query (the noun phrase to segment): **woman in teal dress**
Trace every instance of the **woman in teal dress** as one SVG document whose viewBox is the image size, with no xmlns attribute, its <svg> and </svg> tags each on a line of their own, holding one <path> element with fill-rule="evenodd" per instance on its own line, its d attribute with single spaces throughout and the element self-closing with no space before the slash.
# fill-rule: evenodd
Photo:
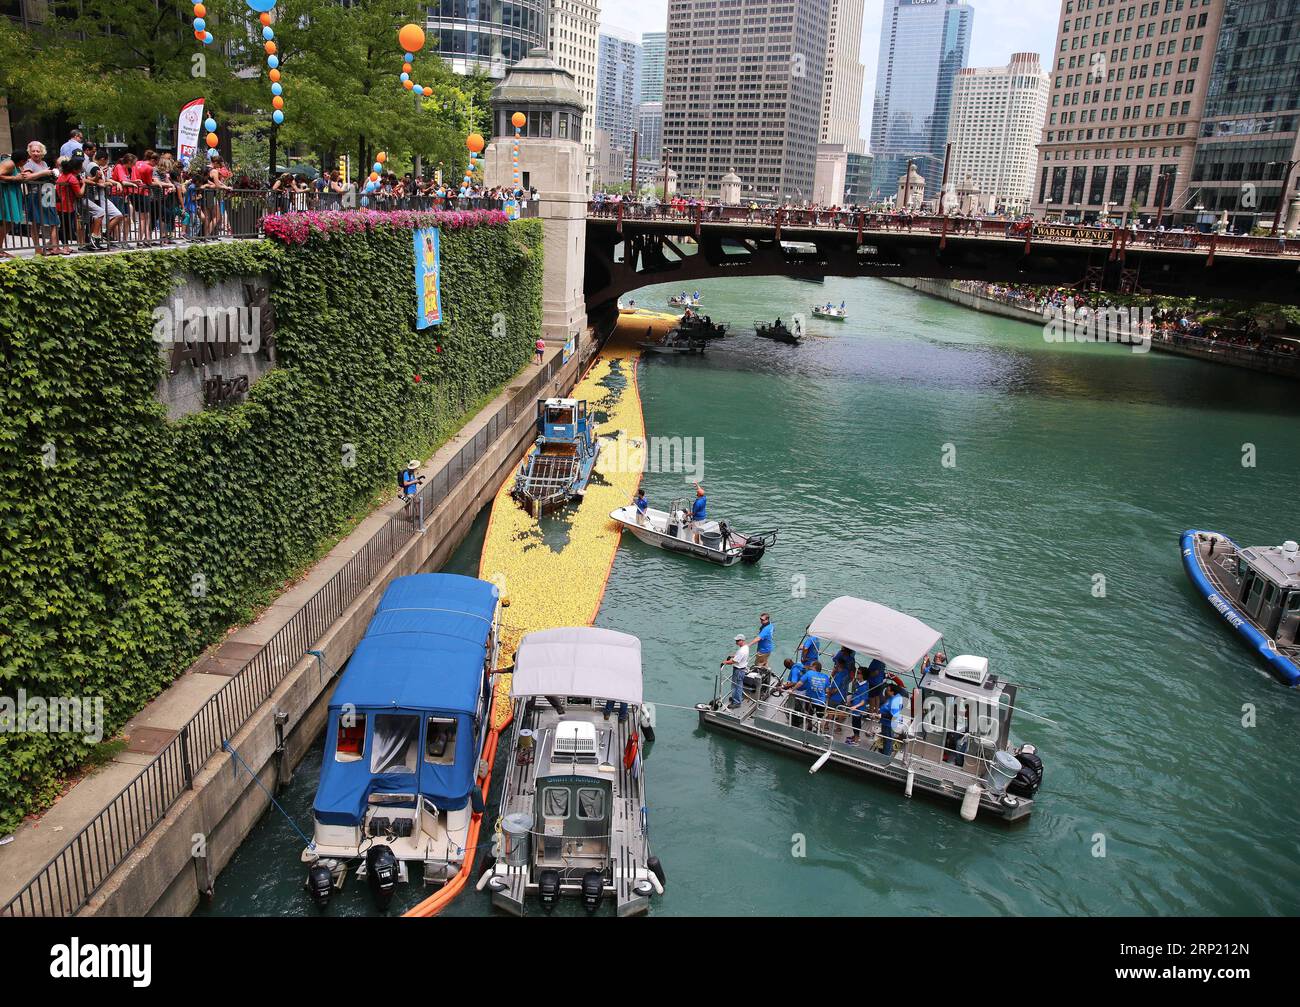
<svg viewBox="0 0 1300 1007">
<path fill-rule="evenodd" d="M 5 248 L 9 235 L 14 228 L 24 222 L 22 203 L 21 174 L 14 158 L 4 154 L 0 159 L 0 259 L 9 259 L 14 258 Z"/>
</svg>

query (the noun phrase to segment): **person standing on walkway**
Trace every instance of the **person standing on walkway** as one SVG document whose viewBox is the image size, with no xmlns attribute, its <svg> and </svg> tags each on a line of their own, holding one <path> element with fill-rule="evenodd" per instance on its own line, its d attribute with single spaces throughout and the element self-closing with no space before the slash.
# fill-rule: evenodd
<svg viewBox="0 0 1300 1007">
<path fill-rule="evenodd" d="M 539 367 L 543 363 L 545 348 L 545 341 L 541 338 L 537 338 L 535 345 L 535 362 Z"/>
<path fill-rule="evenodd" d="M 723 661 L 723 666 L 732 666 L 732 685 L 731 698 L 728 708 L 739 708 L 743 701 L 743 688 L 749 662 L 749 647 L 746 643 L 746 637 L 742 634 L 736 634 L 735 641 L 737 648 L 733 655 Z"/>
</svg>

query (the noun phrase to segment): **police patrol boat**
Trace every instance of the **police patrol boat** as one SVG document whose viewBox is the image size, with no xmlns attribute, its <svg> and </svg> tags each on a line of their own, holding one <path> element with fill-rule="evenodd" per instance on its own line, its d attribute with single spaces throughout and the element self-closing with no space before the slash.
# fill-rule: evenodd
<svg viewBox="0 0 1300 1007">
<path fill-rule="evenodd" d="M 517 474 L 512 496 L 534 517 L 562 506 L 572 500 L 580 500 L 585 493 L 600 450 L 586 402 L 573 399 L 551 398 L 537 402 L 537 439 Z"/>
<path fill-rule="evenodd" d="M 685 500 L 673 501 L 669 511 L 648 508 L 643 519 L 638 514 L 635 505 L 628 505 L 612 511 L 609 517 L 642 542 L 669 551 L 695 556 L 723 566 L 731 566 L 740 562 L 756 564 L 776 541 L 777 530 L 754 533 L 744 533 L 736 530 L 726 521 L 707 521 L 692 522 L 690 508 Z"/>
<path fill-rule="evenodd" d="M 465 849 L 472 814 L 483 811 L 482 792 L 475 783 L 487 736 L 491 694 L 490 682 L 498 652 L 499 588 L 484 581 L 449 574 L 419 574 L 395 579 L 385 592 L 368 627 L 346 667 L 330 701 L 320 782 L 313 806 L 314 836 L 301 858 L 309 867 L 306 887 L 321 908 L 344 884 L 350 867 L 367 880 L 380 909 L 387 908 L 397 881 L 408 881 L 410 864 L 421 865 L 425 885 L 441 885 L 456 875 L 470 850 Z"/>
<path fill-rule="evenodd" d="M 1184 567 L 1195 588 L 1254 651 L 1277 678 L 1292 687 L 1300 687 L 1300 544 L 1292 540 L 1279 547 L 1239 547 L 1234 540 L 1218 532 L 1188 530 L 1180 537 Z"/>
<path fill-rule="evenodd" d="M 1018 687 L 991 673 L 987 658 L 966 655 L 944 659 L 941 634 L 913 617 L 862 599 L 841 596 L 827 604 L 809 624 L 800 651 L 811 645 L 825 665 L 832 665 L 832 642 L 850 650 L 852 663 L 872 661 L 882 713 L 876 714 L 868 705 L 852 711 L 855 702 L 865 702 L 869 684 L 840 700 L 826 696 L 827 680 L 793 688 L 778 668 L 747 673 L 738 707 L 727 704 L 733 688 L 729 671 L 717 674 L 713 699 L 697 705 L 700 725 L 813 759 L 812 773 L 829 764 L 902 788 L 907 797 L 919 792 L 960 803 L 962 817 L 969 821 L 981 814 L 1012 823 L 1029 817 L 1042 779 L 1043 763 L 1033 744 L 1013 748 L 1010 734 Z M 899 695 L 897 714 L 891 708 L 890 693 Z M 904 674 L 913 680 L 909 698 L 903 679 Z"/>
<path fill-rule="evenodd" d="M 515 915 L 524 915 L 527 897 L 535 893 L 544 912 L 552 912 L 563 895 L 577 895 L 588 914 L 597 911 L 606 897 L 613 899 L 618 917 L 647 912 L 653 895 L 663 895 L 665 876 L 661 863 L 650 853 L 641 734 L 653 741 L 653 708 L 643 705 L 640 641 L 634 636 L 604 629 L 582 627 L 538 631 L 524 637 L 517 651 L 510 692 L 515 701 L 515 738 L 505 765 L 497 835 L 493 837 L 495 862 L 480 878 L 476 888 L 491 891 L 493 905 Z"/>
</svg>

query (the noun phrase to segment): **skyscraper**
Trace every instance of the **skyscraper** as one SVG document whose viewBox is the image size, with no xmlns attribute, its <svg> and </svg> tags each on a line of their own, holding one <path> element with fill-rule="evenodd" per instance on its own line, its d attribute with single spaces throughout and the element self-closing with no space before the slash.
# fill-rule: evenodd
<svg viewBox="0 0 1300 1007">
<path fill-rule="evenodd" d="M 455 72 L 466 74 L 479 70 L 501 78 L 509 66 L 524 58 L 530 49 L 545 44 L 546 13 L 548 0 L 514 0 L 504 3 L 487 0 L 430 0 L 427 6 L 427 48 L 436 51 Z"/>
<path fill-rule="evenodd" d="M 630 155 L 632 148 L 632 132 L 638 128 L 642 64 L 642 49 L 636 35 L 616 28 L 605 28 L 599 34 L 597 75 L 596 128 L 608 132 L 610 145 Z"/>
<path fill-rule="evenodd" d="M 949 181 L 953 189 L 969 187 L 978 191 L 983 210 L 991 210 L 1000 205 L 1019 213 L 1029 209 L 1037 159 L 1037 144 L 1047 112 L 1049 82 L 1036 53 L 1015 53 L 1006 67 L 962 68 L 957 77 L 950 122 L 949 141 L 952 145 Z"/>
<path fill-rule="evenodd" d="M 861 105 L 865 71 L 860 58 L 865 0 L 831 0 L 831 5 L 820 136 L 820 142 L 826 144 L 842 144 L 848 154 L 863 154 L 867 147 L 861 137 Z"/>
<path fill-rule="evenodd" d="M 899 177 L 905 173 L 909 158 L 915 159 L 930 191 L 937 191 L 940 185 L 953 91 L 958 71 L 967 65 L 974 11 L 965 0 L 884 0 L 884 6 L 871 135 L 873 160 L 872 190 L 880 199 L 895 193 Z"/>
<path fill-rule="evenodd" d="M 1154 2 L 1075 12 L 1076 0 L 1062 0 L 1049 107 L 1039 151 L 1033 210 L 1037 215 L 1069 220 L 1093 220 L 1102 215 L 1118 220 L 1135 212 L 1143 218 L 1186 211 L 1188 184 L 1225 0 L 1188 0 L 1167 4 Z"/>
<path fill-rule="evenodd" d="M 1296 27 L 1300 20 L 1300 0 L 1278 3 L 1267 0 L 1227 0 L 1215 49 L 1191 176 L 1189 203 L 1204 208 L 1201 224 L 1227 213 L 1234 229 L 1247 229 L 1262 219 L 1268 224 L 1280 209 L 1282 216 L 1279 233 L 1286 222 L 1288 204 L 1300 194 L 1300 171 L 1293 169 L 1286 179 L 1288 164 L 1300 158 L 1300 45 L 1296 41 Z"/>
<path fill-rule="evenodd" d="M 586 106 L 583 119 L 583 141 L 588 162 L 586 174 L 587 188 L 591 191 L 594 160 L 596 89 L 599 20 L 598 0 L 549 0 L 547 31 L 548 46 L 553 59 L 562 67 L 574 75 L 581 96 Z"/>
<path fill-rule="evenodd" d="M 641 44 L 643 52 L 643 72 L 641 101 L 646 102 L 662 102 L 664 94 L 665 60 L 667 32 L 654 32 L 642 34 Z"/>
<path fill-rule="evenodd" d="M 677 173 L 681 193 L 720 194 L 719 179 L 734 168 L 751 197 L 800 201 L 812 200 L 816 149 L 820 129 L 830 6 L 823 0 L 675 0 L 670 4 L 666 61 L 663 140 L 666 160 Z"/>
</svg>

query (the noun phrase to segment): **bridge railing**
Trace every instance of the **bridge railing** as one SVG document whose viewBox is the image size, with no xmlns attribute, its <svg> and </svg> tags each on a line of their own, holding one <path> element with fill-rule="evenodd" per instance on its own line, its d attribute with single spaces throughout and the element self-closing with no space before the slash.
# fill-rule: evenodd
<svg viewBox="0 0 1300 1007">
<path fill-rule="evenodd" d="M 0 910 L 0 917 L 72 916 L 82 909 L 115 871 L 133 853 L 188 789 L 208 761 L 222 752 L 224 743 L 235 736 L 301 661 L 413 536 L 424 533 L 424 519 L 464 478 L 471 468 L 523 413 L 532 411 L 535 399 L 562 364 L 553 356 L 466 444 L 421 487 L 417 495 L 387 521 L 328 582 L 309 599 L 226 684 L 208 700 L 165 747 Z"/>
<path fill-rule="evenodd" d="M 647 204 L 592 200 L 587 211 L 593 219 L 676 221 L 703 223 L 757 224 L 795 229 L 805 228 L 924 233 L 1083 244 L 1108 246 L 1115 241 L 1116 229 L 1112 227 L 1020 221 L 996 218 L 889 213 L 845 210 L 728 206 L 718 204 L 682 202 Z M 1270 256 L 1287 254 L 1300 256 L 1300 240 L 1281 237 L 1230 235 L 1175 230 L 1129 229 L 1126 246 L 1180 251 L 1218 252 Z"/>
</svg>

